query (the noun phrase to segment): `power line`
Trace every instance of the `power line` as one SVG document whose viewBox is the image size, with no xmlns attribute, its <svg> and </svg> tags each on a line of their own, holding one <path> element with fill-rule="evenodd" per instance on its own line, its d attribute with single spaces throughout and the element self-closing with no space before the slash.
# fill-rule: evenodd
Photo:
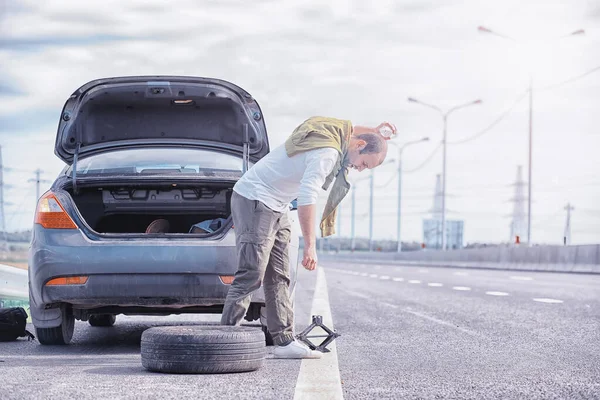
<svg viewBox="0 0 600 400">
<path fill-rule="evenodd" d="M 568 79 L 564 81 L 554 84 L 539 88 L 534 88 L 535 91 L 543 91 L 553 89 L 581 79 L 588 75 L 600 70 L 600 66 L 598 66 L 588 71 L 574 77 Z"/>
<path fill-rule="evenodd" d="M 438 145 L 432 152 L 420 165 L 415 168 L 407 170 L 404 170 L 403 173 L 412 173 L 417 171 L 424 167 L 427 163 L 429 163 L 437 152 L 441 148 L 442 144 L 441 141 Z"/>
<path fill-rule="evenodd" d="M 517 105 L 528 93 L 528 90 L 522 94 L 516 98 L 516 99 L 510 107 L 502 113 L 488 126 L 484 129 L 476 134 L 461 140 L 450 142 L 447 144 L 453 145 L 466 143 L 476 139 L 483 135 L 492 129 L 496 125 L 508 116 Z"/>
</svg>

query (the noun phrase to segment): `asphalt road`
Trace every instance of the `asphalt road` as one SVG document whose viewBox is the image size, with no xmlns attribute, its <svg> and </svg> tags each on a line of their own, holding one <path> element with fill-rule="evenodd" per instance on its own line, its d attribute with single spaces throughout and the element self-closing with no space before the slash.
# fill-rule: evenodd
<svg viewBox="0 0 600 400">
<path fill-rule="evenodd" d="M 600 398 L 600 276 L 506 271 L 448 269 L 338 263 L 328 261 L 324 264 L 333 323 L 342 336 L 336 342 L 342 389 L 345 399 L 437 399 L 444 398 L 477 399 L 557 399 Z M 46 347 L 33 342 L 0 343 L 0 399 L 99 399 L 151 398 L 238 399 L 293 399 L 300 369 L 301 361 L 267 359 L 263 368 L 251 373 L 220 375 L 169 375 L 147 372 L 141 366 L 139 348 L 141 333 L 150 326 L 174 324 L 216 323 L 218 316 L 184 316 L 163 317 L 118 317 L 114 328 L 95 328 L 78 321 L 73 343 L 63 347 Z M 299 275 L 296 305 L 296 326 L 301 329 L 308 325 L 316 277 L 314 272 L 302 271 Z"/>
</svg>

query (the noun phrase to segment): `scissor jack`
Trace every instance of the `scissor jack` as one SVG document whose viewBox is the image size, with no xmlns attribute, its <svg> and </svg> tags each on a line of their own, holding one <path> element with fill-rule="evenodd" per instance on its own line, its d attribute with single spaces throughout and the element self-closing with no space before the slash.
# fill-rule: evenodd
<svg viewBox="0 0 600 400">
<path fill-rule="evenodd" d="M 300 333 L 296 335 L 296 338 L 306 344 L 310 349 L 319 351 L 325 353 L 330 352 L 330 350 L 326 348 L 332 341 L 341 335 L 325 326 L 322 321 L 322 316 L 318 315 L 312 315 L 312 323 L 304 330 Z M 321 335 L 307 336 L 315 327 L 319 327 L 325 331 L 328 335 Z M 309 340 L 309 338 L 325 338 L 319 345 L 315 345 L 314 343 Z"/>
</svg>

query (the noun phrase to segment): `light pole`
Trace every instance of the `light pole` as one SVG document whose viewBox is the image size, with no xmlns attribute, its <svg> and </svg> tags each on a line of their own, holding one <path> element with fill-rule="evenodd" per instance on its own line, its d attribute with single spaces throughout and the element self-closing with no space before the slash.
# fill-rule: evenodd
<svg viewBox="0 0 600 400">
<path fill-rule="evenodd" d="M 443 119 L 443 160 L 442 183 L 442 250 L 446 250 L 447 239 L 446 238 L 446 172 L 447 126 L 447 117 L 453 112 L 459 109 L 482 103 L 480 99 L 456 106 L 445 112 L 438 107 L 437 106 L 422 102 L 409 96 L 408 101 L 417 103 L 430 108 L 434 109 L 440 113 Z"/>
<path fill-rule="evenodd" d="M 398 166 L 397 172 L 398 178 L 397 211 L 397 251 L 399 254 L 402 250 L 401 241 L 401 197 L 402 189 L 401 191 L 402 183 L 402 153 L 405 148 L 411 145 L 427 141 L 429 141 L 429 137 L 424 137 L 418 140 L 408 142 L 401 146 L 395 142 L 391 141 L 388 142 L 398 148 Z"/>
<path fill-rule="evenodd" d="M 527 240 L 527 244 L 531 246 L 531 224 L 532 186 L 532 120 L 533 114 L 532 110 L 533 102 L 533 74 L 531 70 L 529 72 L 529 135 L 528 142 L 529 146 L 528 153 L 528 207 Z M 483 26 L 478 26 L 478 32 L 489 34 L 508 40 L 517 42 L 518 40 L 514 38 L 494 31 Z M 585 30 L 580 29 L 560 38 L 578 35 L 585 34 Z"/>
</svg>

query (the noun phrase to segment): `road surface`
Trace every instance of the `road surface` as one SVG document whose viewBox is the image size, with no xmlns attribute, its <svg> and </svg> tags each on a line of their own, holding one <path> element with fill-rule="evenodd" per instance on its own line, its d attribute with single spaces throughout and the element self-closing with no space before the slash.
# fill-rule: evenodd
<svg viewBox="0 0 600 400">
<path fill-rule="evenodd" d="M 544 273 L 341 263 L 326 261 L 321 273 L 301 271 L 297 291 L 296 319 L 297 331 L 309 324 L 311 312 L 329 310 L 336 330 L 343 335 L 335 342 L 335 351 L 320 360 L 278 360 L 268 357 L 263 368 L 251 373 L 220 375 L 169 375 L 147 372 L 140 366 L 139 343 L 142 331 L 152 326 L 174 324 L 216 323 L 220 316 L 117 317 L 117 324 L 111 328 L 92 327 L 79 321 L 71 346 L 49 347 L 26 341 L 0 344 L 0 375 L 2 379 L 1 399 L 124 399 L 128 398 L 263 399 L 323 398 L 326 392 L 331 398 L 360 399 L 557 399 L 600 398 L 600 276 Z"/>
</svg>

